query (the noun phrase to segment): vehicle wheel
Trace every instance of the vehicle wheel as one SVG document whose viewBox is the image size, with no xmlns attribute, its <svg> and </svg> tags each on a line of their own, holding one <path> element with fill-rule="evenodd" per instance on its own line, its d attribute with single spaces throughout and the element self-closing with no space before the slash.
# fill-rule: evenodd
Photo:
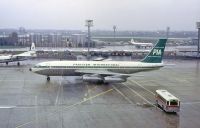
<svg viewBox="0 0 200 128">
<path fill-rule="evenodd" d="M 6 62 L 6 65 L 8 65 L 8 62 Z"/>
<path fill-rule="evenodd" d="M 20 66 L 20 62 L 19 63 L 18 61 L 17 66 Z"/>
<path fill-rule="evenodd" d="M 162 104 L 162 110 L 165 112 L 164 106 Z"/>
<path fill-rule="evenodd" d="M 156 106 L 159 107 L 158 100 L 156 100 Z"/>
<path fill-rule="evenodd" d="M 48 75 L 47 77 L 47 81 L 50 81 L 50 77 Z"/>
<path fill-rule="evenodd" d="M 103 84 L 105 82 L 101 81 L 97 81 L 96 84 Z"/>
</svg>

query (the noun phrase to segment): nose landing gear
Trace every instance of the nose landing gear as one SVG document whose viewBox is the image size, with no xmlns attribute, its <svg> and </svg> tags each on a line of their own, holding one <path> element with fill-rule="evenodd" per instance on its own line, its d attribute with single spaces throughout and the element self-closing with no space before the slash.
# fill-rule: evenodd
<svg viewBox="0 0 200 128">
<path fill-rule="evenodd" d="M 48 75 L 47 77 L 47 81 L 50 81 L 50 77 Z"/>
</svg>

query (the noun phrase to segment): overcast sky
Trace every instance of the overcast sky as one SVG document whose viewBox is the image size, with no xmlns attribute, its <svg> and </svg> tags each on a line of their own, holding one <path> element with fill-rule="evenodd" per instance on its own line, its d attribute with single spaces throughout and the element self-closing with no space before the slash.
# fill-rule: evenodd
<svg viewBox="0 0 200 128">
<path fill-rule="evenodd" d="M 168 26 L 170 26 L 171 30 L 195 30 L 195 25 L 196 21 L 200 21 L 200 0 L 0 0 L 0 28 L 18 28 L 22 26 L 28 29 L 79 29 L 83 30 L 86 29 L 84 25 L 86 19 L 94 19 L 94 27 L 91 29 L 101 29 L 112 30 L 112 26 L 116 25 L 118 30 L 164 30 Z"/>
</svg>

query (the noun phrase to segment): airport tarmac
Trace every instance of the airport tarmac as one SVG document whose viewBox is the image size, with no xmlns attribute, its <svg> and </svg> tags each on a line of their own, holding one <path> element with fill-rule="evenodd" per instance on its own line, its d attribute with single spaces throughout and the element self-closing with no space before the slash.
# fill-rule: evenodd
<svg viewBox="0 0 200 128">
<path fill-rule="evenodd" d="M 45 81 L 47 77 L 32 73 L 28 69 L 33 65 L 44 60 L 30 60 L 20 63 L 23 65 L 17 68 L 16 63 L 11 63 L 7 66 L 4 64 L 0 64 L 0 128 L 200 128 L 200 122 L 200 60 L 163 60 L 167 63 L 176 65 L 168 65 L 161 69 L 156 71 L 139 73 L 135 74 L 135 76 L 130 78 L 127 82 L 121 84 L 95 85 L 97 84 L 84 83 L 77 77 L 52 77 L 50 82 Z M 167 114 L 155 106 L 155 101 L 154 94 L 156 89 L 166 89 L 181 100 L 181 109 L 179 113 L 175 114 Z"/>
</svg>

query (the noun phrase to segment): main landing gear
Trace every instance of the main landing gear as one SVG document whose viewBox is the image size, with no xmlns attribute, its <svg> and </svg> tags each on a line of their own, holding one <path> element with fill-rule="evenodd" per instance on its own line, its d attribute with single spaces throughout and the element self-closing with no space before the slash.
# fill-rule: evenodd
<svg viewBox="0 0 200 128">
<path fill-rule="evenodd" d="M 50 77 L 48 75 L 47 77 L 47 81 L 50 81 Z"/>
<path fill-rule="evenodd" d="M 20 62 L 17 62 L 17 66 L 20 66 Z M 6 62 L 6 65 L 8 65 L 8 62 Z"/>
</svg>

